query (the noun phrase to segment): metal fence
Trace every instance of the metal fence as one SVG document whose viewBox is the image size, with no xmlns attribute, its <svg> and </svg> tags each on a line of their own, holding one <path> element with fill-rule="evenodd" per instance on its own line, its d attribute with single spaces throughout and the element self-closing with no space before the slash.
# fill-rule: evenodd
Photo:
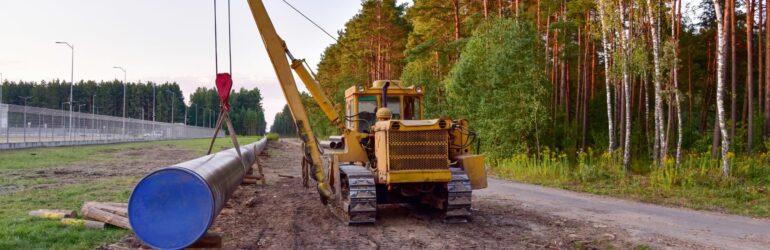
<svg viewBox="0 0 770 250">
<path fill-rule="evenodd" d="M 199 138 L 210 138 L 214 132 L 214 128 L 188 126 L 181 123 L 175 124 L 134 119 L 77 112 L 4 104 L 0 104 L 0 149 L 6 149 L 76 145 L 99 144 L 122 142 Z M 224 136 L 224 133 L 220 131 L 219 137 Z"/>
</svg>

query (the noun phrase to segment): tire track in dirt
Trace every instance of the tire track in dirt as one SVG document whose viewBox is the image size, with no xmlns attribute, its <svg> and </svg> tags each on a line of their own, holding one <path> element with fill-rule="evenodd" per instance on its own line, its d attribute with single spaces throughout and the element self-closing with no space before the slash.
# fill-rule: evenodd
<svg viewBox="0 0 770 250">
<path fill-rule="evenodd" d="M 229 249 L 431 249 L 452 249 L 463 248 L 486 249 L 588 249 L 597 248 L 630 249 L 643 245 L 659 248 L 699 248 L 699 246 L 663 237 L 657 242 L 639 242 L 621 228 L 552 215 L 512 199 L 474 195 L 474 220 L 466 224 L 444 224 L 435 212 L 404 205 L 390 205 L 378 207 L 378 219 L 375 225 L 353 226 L 343 225 L 319 200 L 318 193 L 312 188 L 306 189 L 301 186 L 300 169 L 300 146 L 298 140 L 282 140 L 270 143 L 267 149 L 259 158 L 267 177 L 267 185 L 255 185 L 241 186 L 220 215 L 210 230 L 223 236 L 224 248 Z M 279 177 L 278 174 L 295 178 Z"/>
</svg>

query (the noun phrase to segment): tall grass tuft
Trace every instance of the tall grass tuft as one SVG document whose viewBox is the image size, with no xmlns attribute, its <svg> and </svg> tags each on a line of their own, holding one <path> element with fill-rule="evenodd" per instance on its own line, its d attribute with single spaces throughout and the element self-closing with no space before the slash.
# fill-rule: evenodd
<svg viewBox="0 0 770 250">
<path fill-rule="evenodd" d="M 770 195 L 768 191 L 770 184 L 770 155 L 766 153 L 750 155 L 729 155 L 732 167 L 732 176 L 726 178 L 721 176 L 720 159 L 710 157 L 710 153 L 688 153 L 683 157 L 681 166 L 676 166 L 673 157 L 667 158 L 663 167 L 654 165 L 648 160 L 636 160 L 628 172 L 623 171 L 620 153 L 597 153 L 590 149 L 586 152 L 580 152 L 571 156 L 562 152 L 546 149 L 539 155 L 516 154 L 506 159 L 498 160 L 492 169 L 493 173 L 503 178 L 538 184 L 561 187 L 573 190 L 631 198 L 650 202 L 729 212 L 761 217 L 770 217 Z"/>
</svg>

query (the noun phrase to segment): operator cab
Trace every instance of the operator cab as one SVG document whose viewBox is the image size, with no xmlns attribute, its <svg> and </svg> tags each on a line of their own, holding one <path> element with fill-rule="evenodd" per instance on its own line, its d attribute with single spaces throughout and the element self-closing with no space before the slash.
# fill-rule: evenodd
<svg viewBox="0 0 770 250">
<path fill-rule="evenodd" d="M 390 83 L 387 89 L 387 107 L 392 111 L 392 120 L 420 120 L 422 117 L 422 98 L 424 94 L 424 89 L 420 86 L 414 86 L 404 87 L 400 81 L 394 80 L 378 80 L 373 83 L 371 87 L 363 85 L 352 86 L 345 91 L 345 101 L 346 105 L 345 116 L 347 117 L 346 128 L 362 132 L 368 131 L 377 122 L 376 113 L 380 106 L 383 87 L 386 83 Z"/>
</svg>

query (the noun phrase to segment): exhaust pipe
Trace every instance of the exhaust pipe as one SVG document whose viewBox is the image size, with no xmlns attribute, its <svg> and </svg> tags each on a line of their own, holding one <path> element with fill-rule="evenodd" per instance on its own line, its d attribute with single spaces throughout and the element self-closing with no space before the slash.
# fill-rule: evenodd
<svg viewBox="0 0 770 250">
<path fill-rule="evenodd" d="M 241 183 L 243 177 L 255 162 L 258 154 L 263 151 L 268 141 L 264 138 L 257 142 L 241 147 L 241 154 L 247 166 L 244 166 L 234 149 L 223 151 L 154 171 L 140 180 L 133 190 L 129 200 L 128 209 L 129 221 L 134 232 L 141 241 L 154 248 L 163 249 L 181 249 L 194 243 L 205 234 L 227 201 Z"/>
<path fill-rule="evenodd" d="M 388 94 L 387 96 L 387 91 L 390 85 L 390 81 L 386 81 L 382 88 L 381 105 L 382 108 L 387 108 L 387 100 Z"/>
</svg>

